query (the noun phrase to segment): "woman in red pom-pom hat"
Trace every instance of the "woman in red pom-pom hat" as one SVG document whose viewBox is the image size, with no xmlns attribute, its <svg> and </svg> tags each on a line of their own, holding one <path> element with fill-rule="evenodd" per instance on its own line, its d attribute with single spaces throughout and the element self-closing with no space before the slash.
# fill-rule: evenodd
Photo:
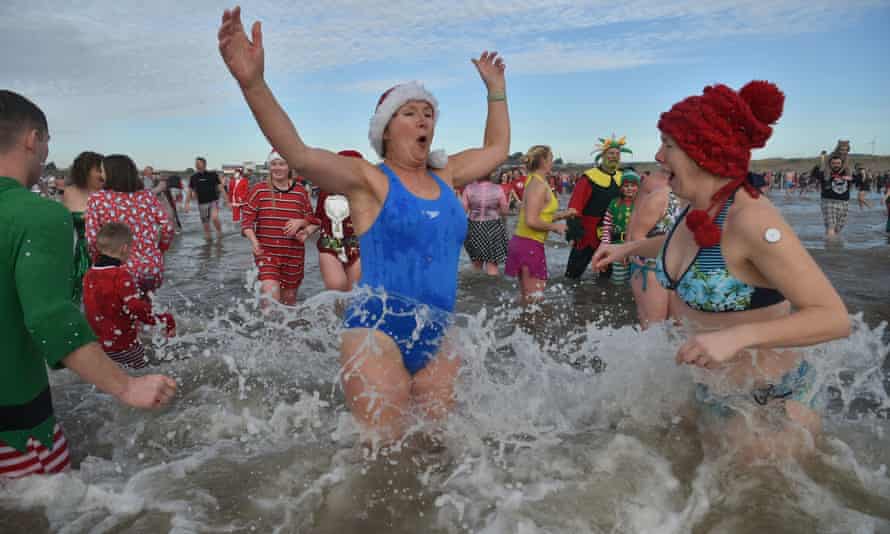
<svg viewBox="0 0 890 534">
<path fill-rule="evenodd" d="M 815 392 L 815 370 L 798 352 L 771 350 L 778 347 L 801 347 L 847 336 L 851 328 L 845 304 L 775 207 L 747 181 L 750 150 L 764 146 L 783 110 L 784 94 L 770 82 L 754 81 L 737 92 L 723 84 L 707 87 L 702 95 L 687 97 L 661 116 L 658 124 L 663 142 L 655 158 L 669 177 L 674 194 L 690 203 L 667 235 L 619 245 L 600 247 L 593 260 L 598 269 L 631 255 L 656 257 L 657 278 L 671 293 L 671 308 L 696 327 L 695 334 L 677 351 L 677 363 L 699 366 L 714 372 L 697 374 L 696 398 L 704 412 L 736 423 L 758 419 L 732 417 L 762 406 L 780 406 L 795 424 L 788 427 L 814 432 L 819 428 L 819 417 L 810 409 Z M 728 434 L 733 446 L 788 445 L 810 441 L 780 440 L 737 440 L 770 434 L 760 429 L 758 433 Z"/>
<path fill-rule="evenodd" d="M 369 141 L 382 161 L 380 165 L 305 145 L 263 78 L 264 56 L 260 23 L 254 23 L 248 39 L 237 7 L 224 12 L 218 35 L 220 52 L 265 135 L 289 164 L 320 189 L 346 195 L 355 232 L 359 239 L 362 266 L 358 289 L 346 310 L 341 348 L 342 380 L 346 401 L 362 428 L 384 443 L 400 440 L 418 413 L 433 421 L 444 416 L 454 403 L 454 385 L 461 361 L 446 339 L 456 300 L 458 263 L 467 228 L 466 216 L 454 189 L 488 175 L 507 158 L 510 141 L 504 61 L 494 52 L 483 52 L 473 63 L 487 89 L 487 114 L 483 146 L 447 156 L 443 151 L 431 151 L 439 112 L 438 100 L 417 81 L 396 85 L 381 96 L 370 120 Z"/>
</svg>

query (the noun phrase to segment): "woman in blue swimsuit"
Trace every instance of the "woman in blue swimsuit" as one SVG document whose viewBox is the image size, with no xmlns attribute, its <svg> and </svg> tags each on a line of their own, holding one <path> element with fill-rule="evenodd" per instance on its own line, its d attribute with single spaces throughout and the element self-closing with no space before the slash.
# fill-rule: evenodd
<svg viewBox="0 0 890 534">
<path fill-rule="evenodd" d="M 254 23 L 251 39 L 246 36 L 238 7 L 224 12 L 219 33 L 220 52 L 266 137 L 292 167 L 322 189 L 344 193 L 349 201 L 352 219 L 362 253 L 362 276 L 357 294 L 347 309 L 341 347 L 342 379 L 347 404 L 369 437 L 387 443 L 401 439 L 416 405 L 421 417 L 434 420 L 444 416 L 453 403 L 454 383 L 461 362 L 445 339 L 455 302 L 458 260 L 466 232 L 466 217 L 453 189 L 490 174 L 509 155 L 510 131 L 505 92 L 504 62 L 494 53 L 485 52 L 473 62 L 488 90 L 488 112 L 483 147 L 448 156 L 440 151 L 430 152 L 439 113 L 437 100 L 416 81 L 393 87 L 381 97 L 370 123 L 369 140 L 383 161 L 379 166 L 305 145 L 264 81 L 262 36 L 259 23 Z"/>
<path fill-rule="evenodd" d="M 721 84 L 706 88 L 703 95 L 690 97 L 673 106 L 658 122 L 663 142 L 655 158 L 669 177 L 674 194 L 690 203 L 667 234 L 616 246 L 600 247 L 593 259 L 598 268 L 631 255 L 656 258 L 657 279 L 671 291 L 671 308 L 697 329 L 677 353 L 677 362 L 715 371 L 703 374 L 695 395 L 707 411 L 723 416 L 754 413 L 748 408 L 780 405 L 790 420 L 805 432 L 799 435 L 806 441 L 821 428 L 819 417 L 811 410 L 813 370 L 797 351 L 775 349 L 810 345 L 850 335 L 850 324 L 845 304 L 775 207 L 746 181 L 751 149 L 764 147 L 784 105 L 784 95 L 770 82 L 752 82 L 737 92 Z M 753 433 L 728 433 L 731 443 L 739 447 L 768 445 L 750 439 L 743 445 L 741 440 Z M 747 427 L 750 418 L 734 417 L 738 425 Z M 790 444 L 792 440 L 783 439 L 770 442 Z"/>
</svg>

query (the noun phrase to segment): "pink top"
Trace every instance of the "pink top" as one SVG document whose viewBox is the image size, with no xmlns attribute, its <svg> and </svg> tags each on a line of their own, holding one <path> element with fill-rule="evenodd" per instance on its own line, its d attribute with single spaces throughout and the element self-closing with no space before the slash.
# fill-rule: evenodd
<svg viewBox="0 0 890 534">
<path fill-rule="evenodd" d="M 499 185 L 486 181 L 474 182 L 465 187 L 461 197 L 463 203 L 468 212 L 468 217 L 470 221 L 478 222 L 492 220 L 499 218 L 502 212 L 508 209 L 507 199 L 504 194 L 503 190 Z"/>
<path fill-rule="evenodd" d="M 89 198 L 85 216 L 86 236 L 91 257 L 95 260 L 98 255 L 96 240 L 99 229 L 108 222 L 122 222 L 130 228 L 132 239 L 127 266 L 139 283 L 146 280 L 154 282 L 155 287 L 159 287 L 162 281 L 164 268 L 163 252 L 169 248 L 174 236 L 174 228 L 165 211 L 152 191 L 146 190 L 127 193 L 104 190 L 92 194 Z"/>
</svg>

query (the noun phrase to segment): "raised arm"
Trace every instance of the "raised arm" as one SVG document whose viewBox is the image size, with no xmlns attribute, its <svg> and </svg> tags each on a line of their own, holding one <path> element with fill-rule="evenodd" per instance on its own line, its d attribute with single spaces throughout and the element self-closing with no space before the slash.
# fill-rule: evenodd
<svg viewBox="0 0 890 534">
<path fill-rule="evenodd" d="M 260 128 L 272 146 L 302 175 L 323 189 L 331 191 L 341 191 L 349 195 L 356 190 L 367 189 L 367 183 L 375 170 L 373 166 L 364 160 L 340 156 L 332 152 L 307 146 L 302 140 L 289 117 L 280 106 L 264 79 L 264 54 L 260 21 L 253 24 L 249 40 L 242 23 L 238 6 L 231 10 L 225 10 L 218 36 L 220 53 L 231 73 L 238 83 L 247 102 Z"/>
<path fill-rule="evenodd" d="M 448 170 L 452 178 L 454 187 L 459 187 L 490 174 L 508 157 L 510 142 L 510 125 L 506 98 L 505 65 L 502 58 L 498 57 L 496 52 L 484 51 L 479 58 L 472 60 L 488 90 L 488 110 L 483 143 L 483 147 L 466 150 L 449 157 Z"/>
</svg>

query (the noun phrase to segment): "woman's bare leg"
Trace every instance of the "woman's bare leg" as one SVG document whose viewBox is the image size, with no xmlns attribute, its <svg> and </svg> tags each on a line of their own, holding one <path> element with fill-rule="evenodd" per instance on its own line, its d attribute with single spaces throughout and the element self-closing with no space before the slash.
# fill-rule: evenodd
<svg viewBox="0 0 890 534">
<path fill-rule="evenodd" d="M 403 364 L 401 354 L 395 342 L 384 333 L 375 330 L 358 328 L 345 330 L 341 339 L 341 380 L 347 405 L 364 432 L 371 435 L 385 444 L 397 442 L 403 437 L 406 416 L 409 412 L 411 401 L 411 377 Z"/>
</svg>

